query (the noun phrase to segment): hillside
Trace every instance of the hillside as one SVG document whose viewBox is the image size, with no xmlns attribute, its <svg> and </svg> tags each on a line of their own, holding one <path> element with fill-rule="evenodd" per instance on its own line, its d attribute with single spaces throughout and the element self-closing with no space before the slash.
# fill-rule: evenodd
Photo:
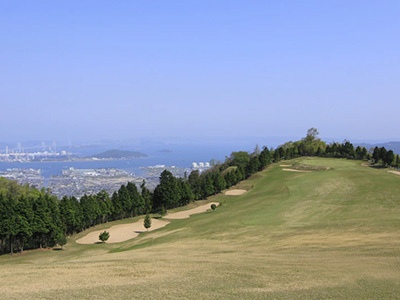
<svg viewBox="0 0 400 300">
<path fill-rule="evenodd" d="M 30 250 L 22 256 L 0 256 L 0 298 L 15 299 L 57 298 L 106 299 L 110 298 L 127 299 L 136 298 L 175 299 L 179 298 L 194 299 L 392 299 L 400 295 L 400 265 L 398 257 L 400 246 L 400 176 L 388 173 L 386 169 L 377 169 L 363 166 L 361 161 L 329 158 L 300 158 L 276 164 L 242 182 L 234 188 L 249 190 L 241 196 L 216 195 L 206 200 L 223 203 L 215 211 L 194 215 L 188 219 L 174 220 L 164 228 L 140 235 L 136 238 L 125 242 L 113 244 L 79 245 L 73 242 L 90 232 L 124 223 L 137 221 L 138 217 L 97 226 L 72 237 L 64 251 Z M 193 208 L 207 201 L 199 201 L 179 210 Z"/>
<path fill-rule="evenodd" d="M 143 153 L 139 152 L 131 151 L 126 151 L 114 149 L 113 150 L 109 150 L 95 155 L 93 155 L 90 157 L 101 159 L 127 159 L 140 158 L 147 157 L 147 155 Z"/>
<path fill-rule="evenodd" d="M 364 147 L 368 149 L 372 149 L 376 147 L 384 147 L 388 150 L 392 150 L 394 153 L 399 154 L 400 154 L 400 142 L 396 141 L 391 141 L 393 142 L 379 143 L 371 144 L 365 143 L 355 144 L 355 146 L 359 146 Z"/>
</svg>

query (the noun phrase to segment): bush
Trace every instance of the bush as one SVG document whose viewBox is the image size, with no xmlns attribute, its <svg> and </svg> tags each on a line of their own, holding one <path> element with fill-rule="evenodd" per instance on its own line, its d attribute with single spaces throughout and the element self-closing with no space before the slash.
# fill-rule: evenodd
<svg viewBox="0 0 400 300">
<path fill-rule="evenodd" d="M 99 239 L 103 242 L 105 242 L 109 239 L 110 235 L 107 231 L 102 232 L 99 236 Z"/>
<path fill-rule="evenodd" d="M 212 203 L 211 208 L 213 211 L 215 210 L 217 206 L 214 204 L 213 205 Z"/>
<path fill-rule="evenodd" d="M 62 250 L 63 246 L 67 243 L 67 240 L 64 234 L 61 233 L 57 235 L 56 243 L 61 247 Z"/>
</svg>

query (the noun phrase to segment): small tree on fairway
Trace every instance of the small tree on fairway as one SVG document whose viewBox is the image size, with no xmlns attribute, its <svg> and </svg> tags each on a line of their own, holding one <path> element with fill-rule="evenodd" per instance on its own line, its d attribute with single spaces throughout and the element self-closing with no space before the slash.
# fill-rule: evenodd
<svg viewBox="0 0 400 300">
<path fill-rule="evenodd" d="M 144 221 L 144 226 L 147 230 L 148 232 L 148 230 L 151 226 L 151 220 L 148 214 L 146 214 Z"/>
<path fill-rule="evenodd" d="M 213 204 L 212 203 L 211 208 L 214 212 L 216 208 L 216 206 L 217 205 Z"/>
<path fill-rule="evenodd" d="M 62 250 L 63 248 L 63 247 L 67 242 L 67 240 L 64 234 L 63 233 L 59 233 L 57 237 L 57 241 L 56 239 L 57 244 L 61 247 Z"/>
<path fill-rule="evenodd" d="M 105 242 L 109 239 L 110 235 L 107 231 L 102 232 L 99 236 L 99 238 L 103 243 Z"/>
</svg>

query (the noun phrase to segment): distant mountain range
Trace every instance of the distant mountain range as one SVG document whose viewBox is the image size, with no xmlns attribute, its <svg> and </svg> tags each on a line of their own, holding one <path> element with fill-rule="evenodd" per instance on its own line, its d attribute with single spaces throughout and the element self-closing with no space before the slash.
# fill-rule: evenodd
<svg viewBox="0 0 400 300">
<path fill-rule="evenodd" d="M 147 155 L 143 153 L 134 151 L 126 151 L 114 149 L 90 156 L 93 158 L 104 159 L 123 159 L 142 158 L 147 157 Z"/>
<path fill-rule="evenodd" d="M 400 154 L 400 142 L 398 141 L 391 141 L 393 142 L 379 143 L 372 144 L 366 143 L 358 143 L 354 145 L 357 146 L 361 146 L 367 148 L 367 150 L 377 147 L 384 147 L 388 150 L 391 150 L 397 154 Z"/>
</svg>

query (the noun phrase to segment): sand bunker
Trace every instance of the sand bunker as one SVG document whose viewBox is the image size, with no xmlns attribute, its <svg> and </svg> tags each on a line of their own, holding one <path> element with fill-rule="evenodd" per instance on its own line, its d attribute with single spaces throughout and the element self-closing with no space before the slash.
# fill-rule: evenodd
<svg viewBox="0 0 400 300">
<path fill-rule="evenodd" d="M 293 165 L 285 164 L 281 164 L 280 167 L 290 167 Z"/>
<path fill-rule="evenodd" d="M 182 211 L 169 214 L 168 214 L 163 218 L 172 219 L 183 219 L 188 218 L 191 216 L 189 215 L 195 214 L 202 213 L 210 209 L 211 209 L 211 205 L 214 204 L 217 206 L 220 204 L 217 202 L 213 202 L 188 210 Z"/>
<path fill-rule="evenodd" d="M 284 168 L 281 170 L 285 171 L 294 172 L 311 172 L 309 171 L 304 170 L 290 169 Z"/>
<path fill-rule="evenodd" d="M 400 171 L 388 171 L 388 172 L 393 174 L 400 175 Z"/>
<path fill-rule="evenodd" d="M 143 224 L 144 222 L 144 218 L 134 223 L 115 225 L 107 229 L 99 230 L 92 232 L 81 238 L 76 241 L 77 243 L 82 244 L 93 244 L 99 241 L 99 234 L 105 230 L 110 233 L 110 237 L 106 243 L 116 243 L 121 242 L 137 237 L 141 233 L 146 231 L 146 230 Z M 149 229 L 149 231 L 155 230 L 164 227 L 171 222 L 156 219 L 152 219 L 151 226 Z"/>
<path fill-rule="evenodd" d="M 233 190 L 229 190 L 225 192 L 225 195 L 232 195 L 230 196 L 234 195 L 233 196 L 241 195 L 247 192 L 247 190 L 239 189 L 231 189 Z"/>
</svg>

